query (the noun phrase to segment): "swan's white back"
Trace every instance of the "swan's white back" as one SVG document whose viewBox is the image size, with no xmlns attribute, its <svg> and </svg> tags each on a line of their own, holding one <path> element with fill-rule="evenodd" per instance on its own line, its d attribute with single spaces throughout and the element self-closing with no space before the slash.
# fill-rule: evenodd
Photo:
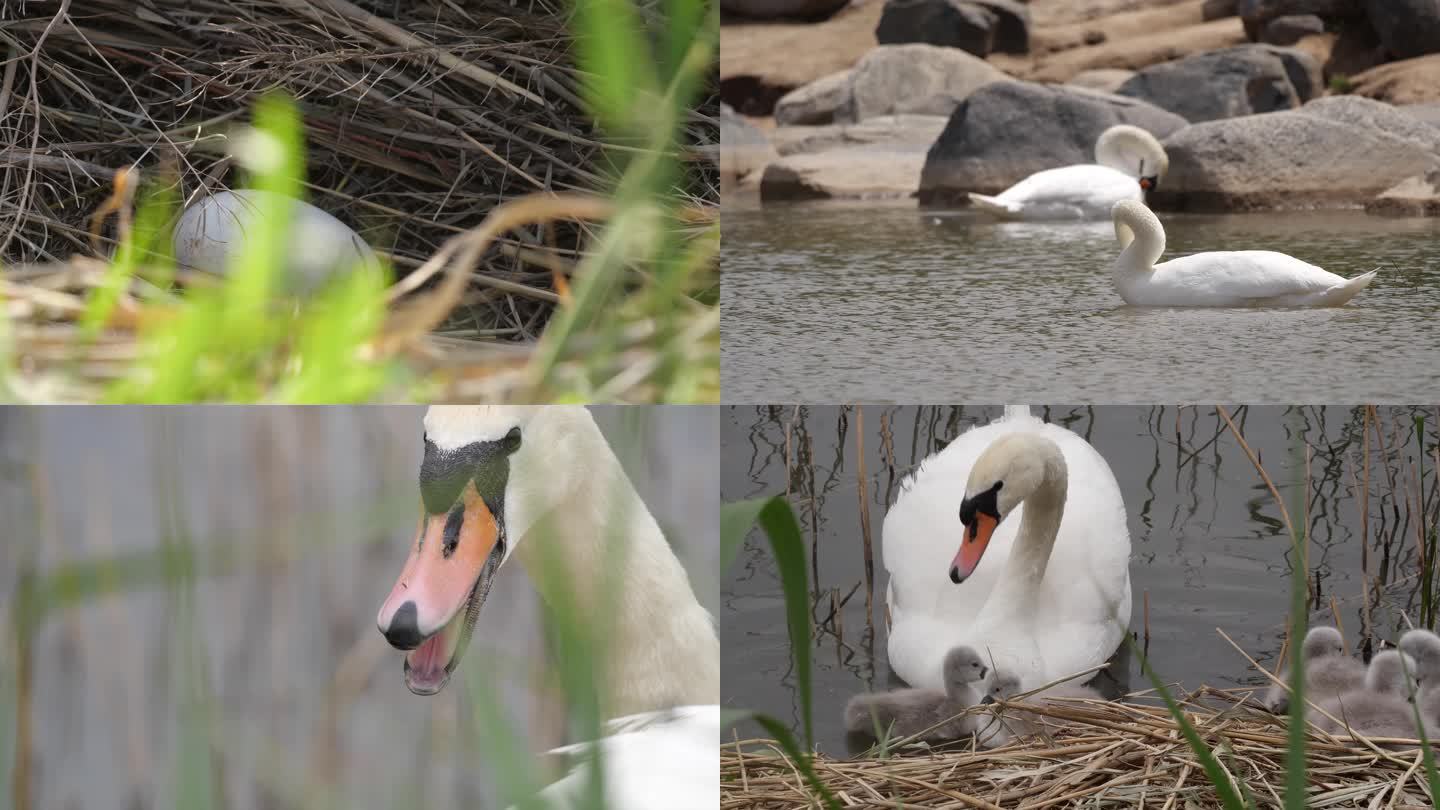
<svg viewBox="0 0 1440 810">
<path fill-rule="evenodd" d="M 888 648 L 891 669 L 912 686 L 940 688 L 943 656 L 954 646 L 968 644 L 1021 678 L 1025 690 L 1105 662 L 1118 646 L 1129 623 L 1131 595 L 1128 569 L 1130 548 L 1126 514 L 1117 482 L 1102 456 L 1078 435 L 1030 416 L 1008 413 L 1005 419 L 963 433 L 945 449 L 927 459 L 910 479 L 884 521 L 882 557 L 890 578 L 886 592 L 891 620 Z M 1018 431 L 1035 432 L 1059 446 L 1068 468 L 1069 492 L 1050 562 L 1037 592 L 1023 595 L 1001 586 L 1002 572 L 1013 549 L 1023 513 L 1023 503 L 996 529 L 980 564 L 964 584 L 954 585 L 947 574 L 963 533 L 957 512 L 972 468 L 982 452 L 1001 435 Z"/>
<path fill-rule="evenodd" d="M 589 755 L 598 747 L 600 751 L 607 807 L 628 810 L 714 810 L 720 803 L 718 758 L 720 731 L 719 705 L 681 706 L 670 710 L 619 717 L 607 724 L 609 734 L 596 743 L 585 743 L 563 747 L 552 752 L 581 756 L 583 762 L 539 793 L 553 810 L 570 810 L 588 806 L 584 800 L 592 777 Z"/>
<path fill-rule="evenodd" d="M 1135 177 L 1110 167 L 1096 164 L 1080 164 L 1046 170 L 1033 174 L 994 197 L 970 196 L 977 206 L 1002 218 L 1036 220 L 1061 219 L 1104 219 L 1117 200 L 1126 199 L 1142 200 L 1143 192 Z"/>
</svg>

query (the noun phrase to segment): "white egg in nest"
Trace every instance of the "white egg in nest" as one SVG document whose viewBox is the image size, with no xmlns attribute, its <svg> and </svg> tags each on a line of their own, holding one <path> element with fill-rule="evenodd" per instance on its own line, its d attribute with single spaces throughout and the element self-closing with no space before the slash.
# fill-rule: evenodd
<svg viewBox="0 0 1440 810">
<path fill-rule="evenodd" d="M 173 248 L 176 261 L 181 267 L 223 275 L 243 251 L 247 234 L 253 233 L 262 207 L 279 200 L 279 195 L 259 190 L 247 189 L 221 192 L 198 200 L 185 209 L 173 231 Z M 288 287 L 306 292 L 315 290 L 336 274 L 351 272 L 360 267 L 380 268 L 379 260 L 369 245 L 353 230 L 331 214 L 303 201 L 289 200 L 291 224 L 288 251 Z"/>
</svg>

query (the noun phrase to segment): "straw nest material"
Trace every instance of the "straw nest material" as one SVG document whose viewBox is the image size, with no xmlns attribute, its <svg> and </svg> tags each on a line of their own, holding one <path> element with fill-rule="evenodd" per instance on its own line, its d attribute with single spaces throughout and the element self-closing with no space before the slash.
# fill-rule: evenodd
<svg viewBox="0 0 1440 810">
<path fill-rule="evenodd" d="M 92 243 L 90 217 L 115 195 L 115 175 L 133 164 L 144 178 L 173 177 L 184 200 L 241 184 L 224 133 L 247 121 L 258 97 L 279 89 L 296 98 L 306 127 L 308 199 L 346 222 L 392 260 L 399 276 L 424 264 L 447 240 L 476 226 L 496 204 L 534 193 L 602 192 L 614 182 L 616 154 L 582 106 L 580 77 L 574 66 L 567 0 L 381 2 L 377 0 L 102 0 L 39 2 L 0 3 L 0 189 L 0 298 L 32 297 L 39 311 L 64 314 L 82 300 L 94 270 L 115 245 L 112 227 Z M 554 279 L 572 269 L 594 228 L 562 215 L 559 222 L 522 224 L 498 236 L 475 265 L 470 285 L 443 319 L 447 337 L 485 345 L 533 342 L 559 300 Z M 680 153 L 684 168 L 674 192 L 690 201 L 690 221 L 714 219 L 718 194 L 715 100 L 712 96 L 691 113 Z M 31 332 L 41 358 L 48 343 L 65 340 L 38 317 Z M 130 347 L 116 345 L 109 353 L 123 359 Z"/>
<path fill-rule="evenodd" d="M 1164 707 L 1123 703 L 1067 702 L 1063 705 L 1026 706 L 1026 710 L 1064 721 L 1065 729 L 991 750 L 905 748 L 886 757 L 839 759 L 817 754 L 812 766 L 842 807 L 897 808 L 1152 808 L 1168 810 L 1221 807 L 1220 799 L 1171 716 Z M 1307 808 L 1433 808 L 1419 749 L 1391 750 L 1375 745 L 1312 733 L 1307 741 Z M 1251 689 L 1224 691 L 1204 688 L 1181 702 L 1188 718 L 1231 776 L 1244 784 L 1257 807 L 1279 807 L 1284 793 L 1287 721 L 1255 709 Z M 791 760 L 770 740 L 748 740 L 721 746 L 722 810 L 822 807 Z"/>
</svg>

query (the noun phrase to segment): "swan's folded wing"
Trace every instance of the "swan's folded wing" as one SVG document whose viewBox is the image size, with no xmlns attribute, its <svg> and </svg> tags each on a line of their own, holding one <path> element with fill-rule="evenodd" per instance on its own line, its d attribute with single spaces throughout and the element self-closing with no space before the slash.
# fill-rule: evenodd
<svg viewBox="0 0 1440 810">
<path fill-rule="evenodd" d="M 997 196 L 1000 200 L 1028 205 L 1063 204 L 1112 201 L 1136 196 L 1139 191 L 1138 180 L 1114 169 L 1098 165 L 1073 165 L 1038 172 L 1027 177 Z"/>
<path fill-rule="evenodd" d="M 1289 296 L 1323 292 L 1343 283 L 1344 279 L 1319 267 L 1285 254 L 1271 251 L 1218 251 L 1195 254 L 1174 259 L 1155 266 L 1153 284 L 1184 292 L 1198 298 L 1219 297 L 1258 302 Z"/>
</svg>

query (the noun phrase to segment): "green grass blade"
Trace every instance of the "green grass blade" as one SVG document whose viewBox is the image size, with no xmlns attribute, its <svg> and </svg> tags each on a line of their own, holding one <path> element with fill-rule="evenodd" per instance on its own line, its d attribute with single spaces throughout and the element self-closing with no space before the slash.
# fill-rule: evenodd
<svg viewBox="0 0 1440 810">
<path fill-rule="evenodd" d="M 1161 697 L 1172 717 L 1176 722 L 1192 751 L 1196 756 L 1220 799 L 1225 810 L 1246 810 L 1246 806 L 1229 776 L 1195 729 L 1185 717 L 1183 712 L 1156 673 L 1151 669 L 1147 657 L 1128 633 L 1124 639 L 1134 655 L 1138 657 L 1144 674 Z"/>
<path fill-rule="evenodd" d="M 733 562 L 744 542 L 751 528 L 755 525 L 764 506 L 769 502 L 770 498 L 756 498 L 746 500 L 722 504 L 720 518 L 720 537 L 721 547 L 720 562 L 722 571 L 728 568 Z"/>
<path fill-rule="evenodd" d="M 828 810 L 840 810 L 840 804 L 815 773 L 809 756 L 801 750 L 796 740 L 784 723 L 770 716 L 756 712 L 730 711 L 723 716 L 726 720 L 737 722 L 747 719 L 753 720 L 768 732 L 785 754 L 799 770 L 807 782 L 820 796 Z"/>
<path fill-rule="evenodd" d="M 583 72 L 583 91 L 591 111 L 603 129 L 616 136 L 633 137 L 643 134 L 656 93 L 656 78 L 653 73 L 654 59 L 635 8 L 628 0 L 581 0 L 577 4 L 576 26 L 578 63 Z"/>
<path fill-rule="evenodd" d="M 808 612 L 809 590 L 802 533 L 790 504 L 782 497 L 776 495 L 763 504 L 759 513 L 759 522 L 769 539 L 779 572 L 786 605 L 787 624 L 800 695 L 802 724 L 806 749 L 813 750 L 814 742 L 812 711 L 813 703 L 811 655 L 811 631 Z"/>
</svg>

